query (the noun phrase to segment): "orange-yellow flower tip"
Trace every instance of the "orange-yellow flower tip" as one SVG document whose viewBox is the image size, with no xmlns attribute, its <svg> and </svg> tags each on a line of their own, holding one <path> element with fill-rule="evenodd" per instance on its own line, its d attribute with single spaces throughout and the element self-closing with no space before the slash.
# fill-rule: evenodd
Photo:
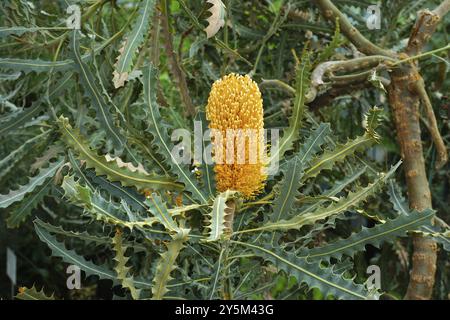
<svg viewBox="0 0 450 320">
<path fill-rule="evenodd" d="M 267 177 L 266 170 L 266 148 L 263 132 L 264 127 L 263 118 L 263 106 L 261 93 L 256 83 L 247 75 L 243 76 L 231 73 L 214 82 L 209 96 L 206 111 L 210 129 L 217 130 L 223 138 L 221 141 L 216 141 L 216 137 L 212 132 L 212 138 L 215 151 L 215 158 L 216 162 L 214 170 L 216 175 L 216 183 L 218 191 L 234 190 L 238 191 L 247 199 L 253 198 L 263 190 Z M 233 129 L 233 135 L 240 130 L 253 133 L 253 140 L 245 138 L 245 161 L 239 161 L 238 152 L 243 147 L 238 142 L 236 136 L 231 137 L 229 129 Z M 227 153 L 232 152 L 226 148 L 229 137 L 233 140 L 234 149 L 232 154 L 233 160 L 231 164 L 227 159 Z M 221 144 L 223 161 L 217 161 L 217 151 Z M 252 151 L 255 156 L 250 156 Z M 227 129 L 229 134 L 227 138 Z"/>
</svg>

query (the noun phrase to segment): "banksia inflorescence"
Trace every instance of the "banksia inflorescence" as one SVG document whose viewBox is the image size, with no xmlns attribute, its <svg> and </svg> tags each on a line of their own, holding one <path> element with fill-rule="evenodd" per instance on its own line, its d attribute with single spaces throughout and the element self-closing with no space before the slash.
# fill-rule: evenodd
<svg viewBox="0 0 450 320">
<path fill-rule="evenodd" d="M 248 75 L 229 74 L 218 80 L 213 85 L 209 97 L 206 111 L 210 129 L 212 129 L 212 139 L 215 153 L 214 158 L 216 163 L 214 168 L 218 191 L 234 190 L 238 191 L 247 199 L 253 198 L 263 189 L 267 177 L 266 168 L 267 160 L 264 139 L 263 107 L 261 94 L 257 85 Z M 233 141 L 233 151 L 230 144 L 227 150 L 227 141 Z M 237 139 L 240 133 L 243 139 Z M 237 155 L 241 151 L 241 156 Z M 220 158 L 217 153 L 221 153 Z M 217 133 L 222 139 L 218 138 Z"/>
</svg>

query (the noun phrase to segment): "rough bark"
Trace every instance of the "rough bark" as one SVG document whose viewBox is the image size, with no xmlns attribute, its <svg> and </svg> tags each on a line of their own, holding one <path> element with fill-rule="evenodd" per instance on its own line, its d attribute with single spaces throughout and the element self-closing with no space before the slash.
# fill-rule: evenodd
<svg viewBox="0 0 450 320">
<path fill-rule="evenodd" d="M 398 140 L 405 163 L 405 171 L 408 190 L 409 207 L 421 210 L 432 207 L 431 195 L 425 169 L 420 133 L 419 114 L 420 95 L 417 89 L 418 84 L 425 90 L 420 76 L 416 68 L 416 61 L 397 70 L 392 73 L 392 83 L 388 90 L 391 104 L 396 124 Z M 437 244 L 432 240 L 415 235 L 413 237 L 414 251 L 412 259 L 412 269 L 410 275 L 410 280 L 405 299 L 423 300 L 431 298 L 435 278 L 437 251 Z M 411 33 L 408 45 L 405 51 L 408 56 L 415 55 L 420 53 L 432 35 L 441 19 L 450 10 L 450 0 L 445 0 L 434 11 L 423 10 L 418 13 L 418 17 Z"/>
<path fill-rule="evenodd" d="M 389 100 L 393 114 L 397 132 L 397 140 L 400 146 L 401 154 L 403 160 L 408 192 L 408 198 L 410 207 L 420 211 L 432 206 L 431 199 L 431 195 L 425 169 L 425 161 L 424 161 L 419 120 L 419 111 L 420 99 L 411 89 L 413 85 L 420 77 L 414 65 L 402 66 L 402 67 L 391 74 L 391 83 L 388 88 Z M 437 247 L 435 241 L 417 236 L 413 236 L 414 252 L 412 258 L 412 269 L 410 275 L 410 281 L 405 299 L 429 299 L 432 293 L 436 268 Z"/>
</svg>

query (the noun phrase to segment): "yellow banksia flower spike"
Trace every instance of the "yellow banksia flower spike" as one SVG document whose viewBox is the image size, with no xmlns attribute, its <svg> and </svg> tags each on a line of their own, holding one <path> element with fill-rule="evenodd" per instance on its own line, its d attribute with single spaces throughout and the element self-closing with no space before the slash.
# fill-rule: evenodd
<svg viewBox="0 0 450 320">
<path fill-rule="evenodd" d="M 209 96 L 206 111 L 209 127 L 212 131 L 212 141 L 214 148 L 216 183 L 218 191 L 234 190 L 239 192 L 247 199 L 254 198 L 264 187 L 267 176 L 266 170 L 267 164 L 267 148 L 264 141 L 263 104 L 260 90 L 255 82 L 247 75 L 243 76 L 231 73 L 214 82 Z M 240 145 L 235 133 L 240 132 L 253 132 L 253 140 L 246 137 Z M 233 140 L 233 151 L 227 149 L 227 139 Z M 245 148 L 245 161 L 243 161 L 244 155 L 238 156 L 238 150 L 242 151 L 243 144 Z M 232 152 L 233 162 L 229 162 L 226 154 Z M 218 161 L 218 150 L 222 150 L 222 159 Z M 223 139 L 218 139 L 214 131 L 220 134 Z"/>
</svg>

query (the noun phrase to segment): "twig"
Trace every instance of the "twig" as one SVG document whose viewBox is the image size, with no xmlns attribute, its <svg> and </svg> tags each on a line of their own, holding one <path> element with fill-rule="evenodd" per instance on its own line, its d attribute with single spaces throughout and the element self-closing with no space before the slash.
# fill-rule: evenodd
<svg viewBox="0 0 450 320">
<path fill-rule="evenodd" d="M 257 57 L 253 66 L 253 69 L 248 73 L 252 77 L 255 73 L 256 71 L 261 57 L 265 46 L 267 42 L 280 27 L 281 25 L 285 20 L 289 11 L 285 11 L 283 16 L 281 16 L 282 10 L 283 0 L 282 0 L 280 10 L 278 11 L 274 20 L 268 31 L 263 38 L 261 42 L 261 45 L 258 52 Z M 289 4 L 288 7 L 289 9 Z"/>
<path fill-rule="evenodd" d="M 435 14 L 441 18 L 445 16 L 450 10 L 450 0 L 445 0 L 447 1 L 442 2 L 439 6 L 434 9 L 433 12 Z"/>
<path fill-rule="evenodd" d="M 253 67 L 252 63 L 250 62 L 239 54 L 239 52 L 235 49 L 231 49 L 227 44 L 220 40 L 216 37 L 213 37 L 208 40 L 213 42 L 217 47 L 222 49 L 229 54 L 235 58 L 240 60 L 244 62 L 251 67 Z M 204 32 L 204 28 L 200 23 L 197 18 L 193 13 L 188 7 L 184 0 L 178 0 L 178 2 L 181 6 L 182 8 L 189 17 L 191 20 L 193 24 L 199 31 Z"/>
<path fill-rule="evenodd" d="M 332 61 L 324 62 L 318 65 L 314 70 L 311 77 L 312 86 L 317 87 L 324 84 L 323 78 L 326 72 L 349 72 L 360 71 L 365 69 L 372 68 L 379 66 L 382 62 L 396 62 L 397 60 L 387 56 L 379 55 L 372 55 L 374 56 L 369 56 L 357 58 L 349 60 L 339 61 Z"/>
<path fill-rule="evenodd" d="M 322 107 L 330 105 L 331 102 L 338 97 L 346 95 L 372 86 L 368 81 L 363 81 L 365 82 L 360 81 L 360 82 L 352 84 L 353 83 L 342 85 L 337 85 L 326 91 L 326 92 L 319 95 L 309 104 L 309 110 L 316 111 Z"/>
<path fill-rule="evenodd" d="M 160 11 L 156 9 L 152 19 L 152 25 L 150 33 L 151 41 L 150 59 L 152 63 L 155 67 L 159 66 L 160 47 L 159 43 L 160 39 L 160 21 L 161 23 L 160 15 Z"/>
<path fill-rule="evenodd" d="M 423 53 L 412 56 L 410 56 L 404 59 L 399 60 L 390 65 L 392 66 L 396 66 L 400 64 L 405 63 L 410 61 L 419 59 L 426 56 L 432 55 L 439 52 L 449 50 L 450 48 L 450 42 L 447 46 L 433 50 Z"/>
<path fill-rule="evenodd" d="M 174 82 L 178 85 L 182 101 L 185 107 L 185 111 L 188 116 L 193 116 L 195 113 L 195 109 L 190 96 L 188 89 L 185 75 L 184 71 L 180 67 L 177 55 L 174 51 L 172 34 L 170 33 L 169 20 L 169 5 L 166 0 L 161 0 L 161 10 L 162 12 L 160 17 L 161 21 L 161 30 L 163 35 L 165 39 L 164 41 L 166 52 L 168 58 L 168 62 L 170 69 Z"/>
<path fill-rule="evenodd" d="M 281 89 L 284 91 L 293 95 L 295 94 L 295 89 L 289 85 L 282 81 L 277 79 L 262 79 L 262 81 L 259 85 L 260 88 L 262 89 L 268 87 L 276 87 Z"/>
<path fill-rule="evenodd" d="M 338 17 L 339 21 L 341 32 L 358 48 L 358 50 L 368 55 L 380 55 L 387 56 L 392 58 L 396 58 L 396 53 L 379 47 L 366 38 L 354 27 L 343 13 L 329 0 L 317 0 L 313 2 L 315 2 L 321 10 L 324 17 L 334 23 Z"/>
<path fill-rule="evenodd" d="M 438 157 L 436 164 L 436 169 L 440 169 L 448 160 L 447 151 L 443 140 L 438 128 L 436 119 L 430 99 L 427 93 L 425 88 L 423 78 L 419 78 L 421 79 L 414 83 L 414 91 L 419 95 L 425 108 L 426 115 L 428 120 L 428 128 L 430 132 L 433 141 L 436 147 Z"/>
<path fill-rule="evenodd" d="M 412 30 L 411 34 L 406 51 L 405 52 L 409 55 L 416 55 L 420 53 L 434 32 L 437 26 L 440 21 L 446 14 L 450 9 L 450 0 L 445 0 L 437 7 L 433 11 L 427 10 L 423 10 L 419 11 L 417 20 Z"/>
</svg>

